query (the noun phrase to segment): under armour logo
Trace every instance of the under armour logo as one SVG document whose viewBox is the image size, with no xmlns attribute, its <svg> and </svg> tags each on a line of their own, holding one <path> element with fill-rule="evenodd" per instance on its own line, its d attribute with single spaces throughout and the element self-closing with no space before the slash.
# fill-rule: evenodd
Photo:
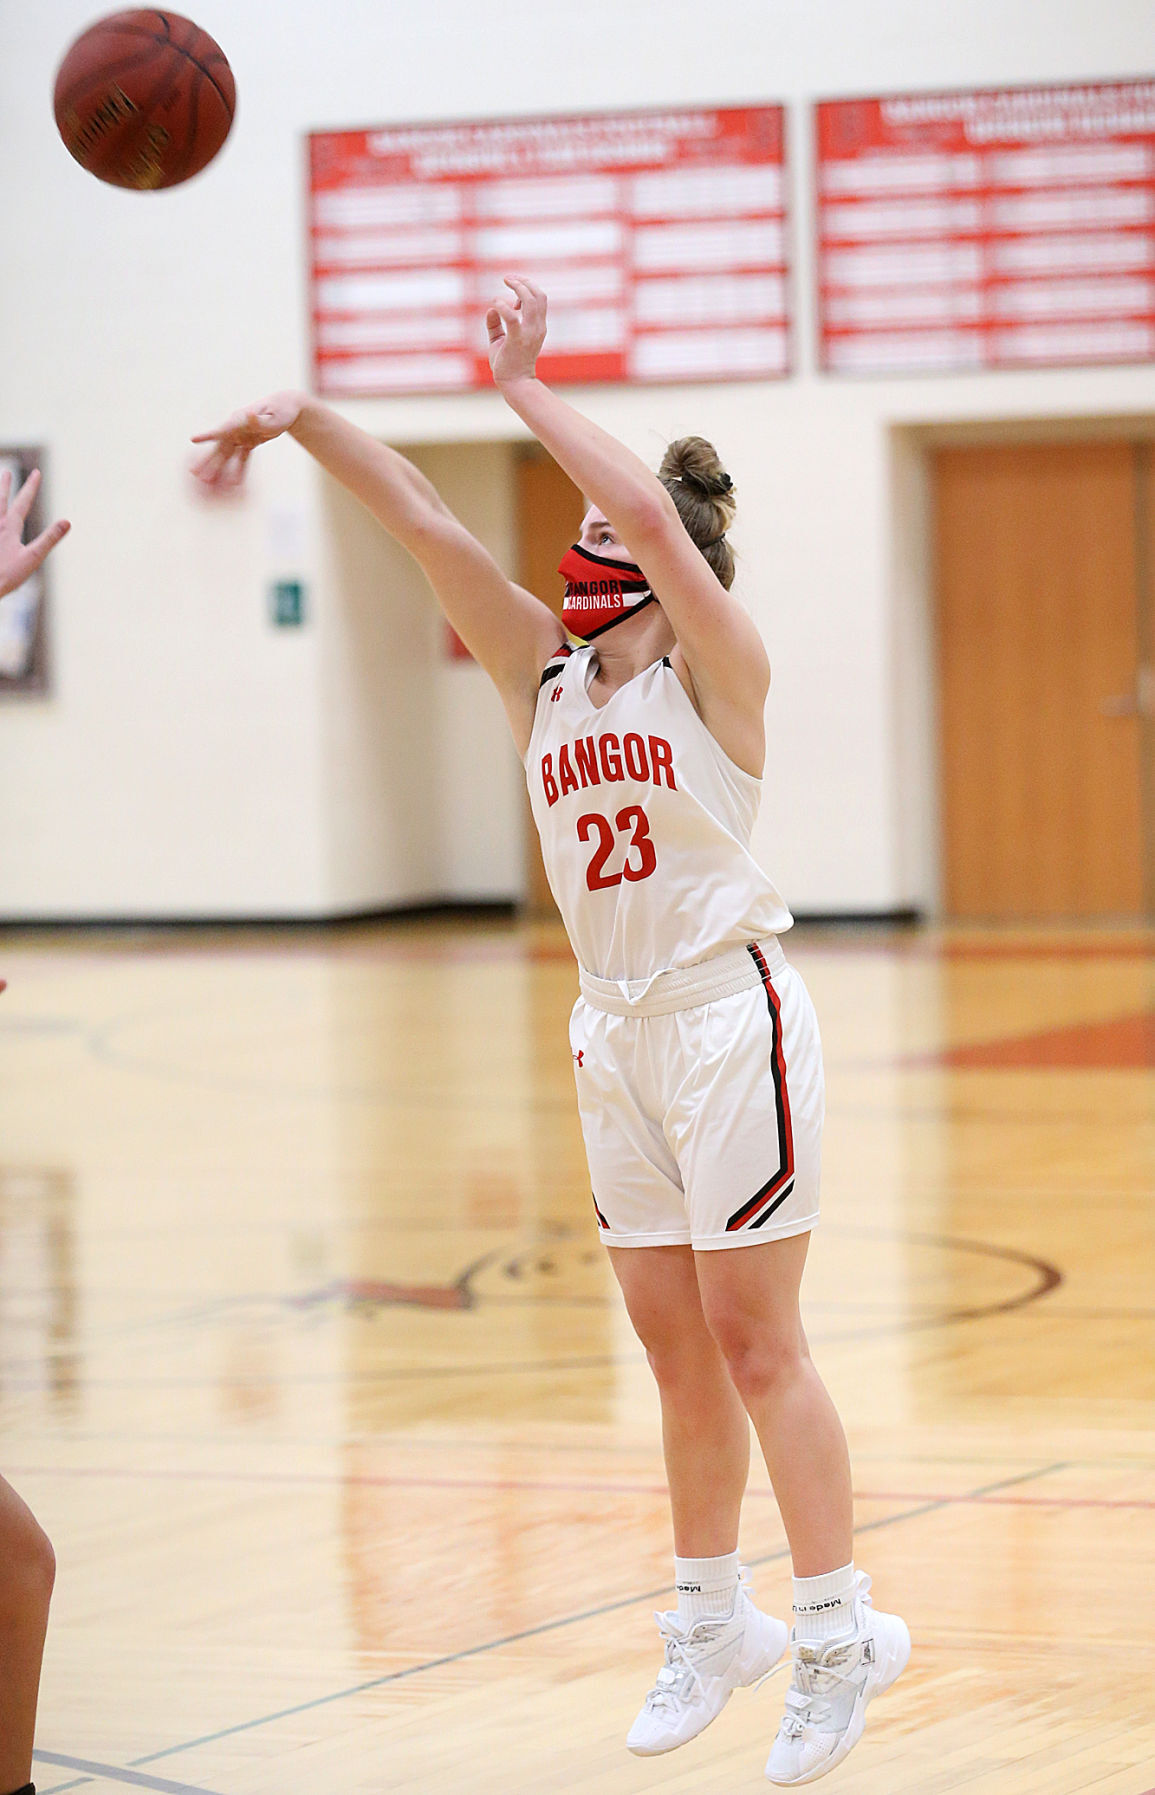
<svg viewBox="0 0 1155 1795">
<path fill-rule="evenodd" d="M 580 1050 L 573 1054 L 573 1058 L 580 1069 L 583 1065 L 584 1055 L 584 1050 Z"/>
<path fill-rule="evenodd" d="M 559 682 L 554 689 L 551 695 L 551 702 L 556 703 L 562 698 L 562 688 Z"/>
</svg>

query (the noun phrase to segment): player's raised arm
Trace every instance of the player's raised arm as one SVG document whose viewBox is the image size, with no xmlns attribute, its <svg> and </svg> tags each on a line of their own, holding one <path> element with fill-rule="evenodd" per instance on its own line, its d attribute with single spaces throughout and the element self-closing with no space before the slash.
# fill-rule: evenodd
<svg viewBox="0 0 1155 1795">
<path fill-rule="evenodd" d="M 0 474 L 0 598 L 14 590 L 30 578 L 71 527 L 68 521 L 61 520 L 53 523 L 26 545 L 23 540 L 23 530 L 40 485 L 40 470 L 34 469 L 28 475 L 15 497 L 11 497 L 12 476 L 9 469 Z"/>
<path fill-rule="evenodd" d="M 721 735 L 732 734 L 735 721 L 746 722 L 759 735 L 770 671 L 765 648 L 753 621 L 724 588 L 684 529 L 673 499 L 646 465 L 623 444 L 573 408 L 536 378 L 535 364 L 546 334 L 546 297 L 540 289 L 520 277 L 507 280 L 514 299 L 494 302 L 487 315 L 491 368 L 502 396 L 566 472 L 610 522 L 644 572 L 672 626 L 693 682 L 696 701 L 709 727 L 722 722 Z"/>
<path fill-rule="evenodd" d="M 452 626 L 498 685 L 520 753 L 528 747 L 541 668 L 565 638 L 561 624 L 544 604 L 509 579 L 482 545 L 459 522 L 424 475 L 403 456 L 305 394 L 284 391 L 236 413 L 216 429 L 198 434 L 192 441 L 213 445 L 192 469 L 204 487 L 219 494 L 237 489 L 253 449 L 287 432 L 357 498 L 422 567 Z"/>
</svg>

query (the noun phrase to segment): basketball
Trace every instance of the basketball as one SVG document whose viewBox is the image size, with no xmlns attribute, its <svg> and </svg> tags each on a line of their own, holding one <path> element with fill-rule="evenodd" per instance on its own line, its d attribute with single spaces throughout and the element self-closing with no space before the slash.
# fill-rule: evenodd
<svg viewBox="0 0 1155 1795">
<path fill-rule="evenodd" d="M 150 190 L 180 185 L 200 172 L 218 154 L 228 135 L 235 111 L 235 83 L 226 57 L 215 40 L 193 22 L 174 13 L 145 9 L 113 13 L 90 26 L 71 46 L 59 67 L 53 93 L 57 127 L 68 151 L 85 170 L 104 182 L 123 188 Z"/>
</svg>

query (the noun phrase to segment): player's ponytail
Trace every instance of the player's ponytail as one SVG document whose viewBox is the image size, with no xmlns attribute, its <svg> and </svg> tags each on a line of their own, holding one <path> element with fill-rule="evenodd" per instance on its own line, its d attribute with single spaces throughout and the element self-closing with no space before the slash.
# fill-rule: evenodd
<svg viewBox="0 0 1155 1795">
<path fill-rule="evenodd" d="M 724 469 L 713 445 L 702 438 L 691 435 L 672 442 L 667 449 L 659 471 L 659 478 L 673 499 L 688 535 L 699 549 L 723 586 L 729 590 L 735 577 L 734 553 L 725 537 L 736 512 L 736 500 L 732 481 Z"/>
</svg>

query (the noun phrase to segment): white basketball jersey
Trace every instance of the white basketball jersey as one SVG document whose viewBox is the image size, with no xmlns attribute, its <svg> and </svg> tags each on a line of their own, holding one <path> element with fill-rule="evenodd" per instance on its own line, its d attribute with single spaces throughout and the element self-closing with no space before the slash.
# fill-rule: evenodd
<svg viewBox="0 0 1155 1795">
<path fill-rule="evenodd" d="M 617 981 L 648 981 L 662 971 L 694 965 L 726 949 L 788 930 L 793 920 L 783 900 L 751 854 L 748 846 L 761 795 L 761 780 L 736 767 L 705 727 L 667 658 L 657 662 L 596 707 L 587 690 L 596 670 L 596 648 L 589 646 L 555 655 L 543 673 L 526 766 L 532 810 L 541 838 L 545 870 L 579 963 L 589 974 Z"/>
</svg>

